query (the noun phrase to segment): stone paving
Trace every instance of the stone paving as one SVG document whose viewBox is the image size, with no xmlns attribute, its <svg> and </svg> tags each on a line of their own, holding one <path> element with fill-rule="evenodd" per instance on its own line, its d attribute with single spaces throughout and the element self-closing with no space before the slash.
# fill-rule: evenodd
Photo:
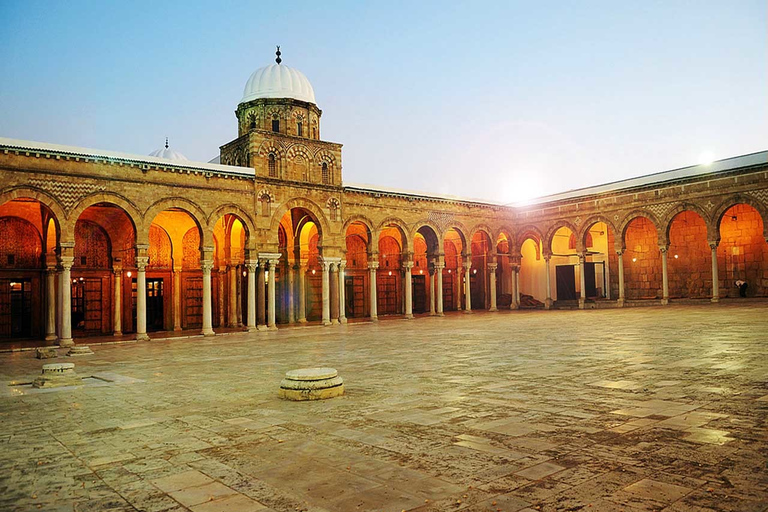
<svg viewBox="0 0 768 512">
<path fill-rule="evenodd" d="M 567 511 L 762 511 L 768 509 L 768 303 L 738 305 L 677 306 L 618 310 L 503 312 L 292 329 L 270 332 L 92 347 L 95 355 L 39 361 L 29 352 L 0 355 L 0 380 L 10 384 L 0 391 L 0 511 L 236 511 L 320 512 Z M 334 367 L 345 380 L 346 396 L 323 401 L 293 402 L 278 399 L 278 384 L 287 370 L 312 366 Z M 43 362 L 74 361 L 86 384 L 75 388 L 33 389 L 26 384 L 38 375 Z"/>
</svg>

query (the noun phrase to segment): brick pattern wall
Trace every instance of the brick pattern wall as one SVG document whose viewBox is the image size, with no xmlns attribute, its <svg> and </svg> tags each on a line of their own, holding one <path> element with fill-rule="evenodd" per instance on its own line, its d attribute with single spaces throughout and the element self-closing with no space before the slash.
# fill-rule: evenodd
<svg viewBox="0 0 768 512">
<path fill-rule="evenodd" d="M 734 284 L 736 280 L 741 279 L 747 281 L 748 285 L 747 296 L 768 296 L 768 244 L 763 237 L 763 222 L 758 212 L 749 205 L 740 204 L 734 206 L 725 212 L 720 225 L 720 232 L 721 240 L 717 251 L 718 257 L 718 269 L 721 297 L 738 297 L 739 293 Z"/>
<path fill-rule="evenodd" d="M 707 239 L 707 227 L 705 222 L 697 213 L 690 211 L 683 211 L 674 218 L 669 230 L 668 271 L 669 294 L 671 298 L 681 297 L 688 298 L 703 298 L 712 296 L 711 252 Z"/>
<path fill-rule="evenodd" d="M 658 298 L 662 297 L 662 268 L 661 257 L 658 246 L 658 238 L 656 230 L 652 222 L 643 217 L 638 217 L 631 222 L 627 228 L 625 237 L 626 249 L 624 255 L 625 293 L 626 299 L 637 299 Z"/>
</svg>

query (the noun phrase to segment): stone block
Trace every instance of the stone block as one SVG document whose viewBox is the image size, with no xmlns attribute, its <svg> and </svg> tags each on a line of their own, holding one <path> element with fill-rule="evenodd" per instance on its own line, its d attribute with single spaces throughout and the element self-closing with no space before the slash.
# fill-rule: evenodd
<svg viewBox="0 0 768 512">
<path fill-rule="evenodd" d="M 336 370 L 331 368 L 307 368 L 286 372 L 285 378 L 281 381 L 280 386 L 279 396 L 284 399 L 295 401 L 318 400 L 336 397 L 344 394 L 344 386 L 343 381 Z"/>
<path fill-rule="evenodd" d="M 68 386 L 74 386 L 83 385 L 83 381 L 76 373 L 74 369 L 75 367 L 74 363 L 55 363 L 43 365 L 42 375 L 35 379 L 32 385 L 36 388 L 48 388 Z"/>
<path fill-rule="evenodd" d="M 89 355 L 93 355 L 93 351 L 87 346 L 79 346 L 75 345 L 69 350 L 66 355 L 70 357 L 84 356 Z"/>
<path fill-rule="evenodd" d="M 58 351 L 56 347 L 41 347 L 36 349 L 36 353 L 35 355 L 37 359 L 41 359 L 56 358 L 58 357 Z"/>
</svg>

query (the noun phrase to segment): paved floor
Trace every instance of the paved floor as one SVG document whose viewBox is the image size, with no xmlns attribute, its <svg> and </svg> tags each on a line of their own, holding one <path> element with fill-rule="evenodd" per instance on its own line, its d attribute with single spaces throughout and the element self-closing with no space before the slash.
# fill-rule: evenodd
<svg viewBox="0 0 768 512">
<path fill-rule="evenodd" d="M 501 312 L 303 329 L 94 347 L 95 355 L 39 361 L 29 352 L 0 355 L 0 381 L 17 383 L 0 389 L 0 510 L 257 511 L 435 511 L 762 511 L 768 509 L 768 303 L 737 306 L 682 306 L 617 310 Z M 326 401 L 298 404 L 277 399 L 277 386 L 285 370 L 310 366 L 333 366 L 346 381 L 347 396 Z M 36 377 L 43 362 L 75 362 L 85 386 L 36 391 L 22 384 Z"/>
</svg>

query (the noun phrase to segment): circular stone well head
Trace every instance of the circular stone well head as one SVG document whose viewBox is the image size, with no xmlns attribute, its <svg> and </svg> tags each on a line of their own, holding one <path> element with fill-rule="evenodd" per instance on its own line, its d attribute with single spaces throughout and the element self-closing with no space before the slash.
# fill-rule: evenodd
<svg viewBox="0 0 768 512">
<path fill-rule="evenodd" d="M 336 397 L 344 394 L 344 386 L 342 378 L 338 376 L 337 370 L 330 368 L 305 368 L 286 372 L 285 377 L 281 382 L 279 394 L 281 398 L 295 401 L 318 400 Z"/>
</svg>

